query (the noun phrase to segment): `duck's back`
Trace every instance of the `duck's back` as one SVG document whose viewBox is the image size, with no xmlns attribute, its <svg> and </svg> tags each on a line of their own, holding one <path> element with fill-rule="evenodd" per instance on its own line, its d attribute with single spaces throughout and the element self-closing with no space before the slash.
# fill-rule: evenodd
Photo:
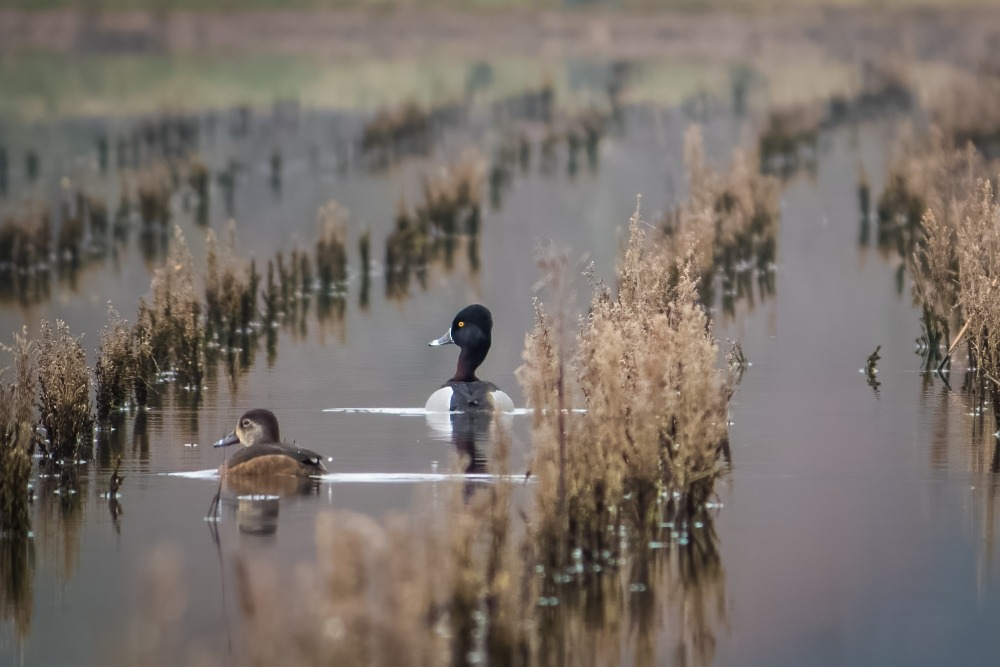
<svg viewBox="0 0 1000 667">
<path fill-rule="evenodd" d="M 277 474 L 284 475 L 307 476 L 326 472 L 321 456 L 315 452 L 284 443 L 260 443 L 247 447 L 242 447 L 229 458 L 226 465 L 226 475 L 268 475 Z"/>
</svg>

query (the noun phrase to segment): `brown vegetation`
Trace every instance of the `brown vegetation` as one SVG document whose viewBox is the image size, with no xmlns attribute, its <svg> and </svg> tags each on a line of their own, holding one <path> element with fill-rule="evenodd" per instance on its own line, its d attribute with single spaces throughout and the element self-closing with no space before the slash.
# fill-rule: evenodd
<svg viewBox="0 0 1000 667">
<path fill-rule="evenodd" d="M 44 458 L 65 470 L 73 468 L 82 456 L 89 455 L 92 446 L 93 426 L 90 391 L 90 374 L 86 362 L 86 354 L 78 338 L 74 337 L 65 323 L 57 319 L 54 332 L 48 322 L 43 320 L 38 348 L 39 425 L 44 429 L 45 436 L 39 441 L 39 448 Z"/>
<path fill-rule="evenodd" d="M 559 313 L 553 320 L 539 305 L 537 327 L 529 336 L 519 377 L 535 410 L 533 472 L 539 479 L 538 507 L 541 520 L 537 529 L 546 535 L 543 562 L 557 569 L 565 566 L 574 550 L 582 549 L 585 562 L 599 562 L 601 552 L 616 552 L 607 530 L 625 521 L 644 526 L 665 513 L 683 523 L 704 512 L 727 449 L 729 381 L 716 367 L 717 348 L 706 315 L 697 298 L 697 268 L 692 255 L 678 259 L 662 247 L 648 247 L 637 212 L 630 224 L 630 242 L 618 279 L 618 295 L 597 284 L 589 317 L 584 321 L 576 349 L 568 347 L 567 317 Z M 587 411 L 580 416 L 566 414 L 580 396 Z M 553 298 L 563 301 L 558 288 Z M 557 263 L 550 270 L 564 271 Z"/>
<path fill-rule="evenodd" d="M 332 200 L 319 209 L 317 216 L 318 236 L 315 249 L 316 265 L 320 286 L 324 294 L 328 294 L 333 290 L 342 288 L 347 279 L 347 260 L 346 243 L 348 211 L 336 201 Z"/>
<path fill-rule="evenodd" d="M 681 257 L 693 254 L 694 268 L 700 279 L 699 287 L 703 304 L 712 305 L 716 276 L 721 275 L 726 295 L 723 305 L 727 311 L 732 307 L 732 295 L 752 297 L 751 272 L 755 271 L 761 293 L 766 294 L 773 292 L 773 273 L 776 260 L 779 215 L 778 196 L 778 182 L 774 177 L 762 174 L 756 160 L 737 150 L 727 170 L 721 173 L 716 172 L 705 163 L 700 126 L 691 126 L 685 136 L 685 160 L 689 182 L 689 196 L 686 202 L 664 217 L 659 226 L 666 237 L 670 256 Z"/>
<path fill-rule="evenodd" d="M 133 357 L 133 343 L 131 331 L 113 307 L 109 305 L 108 322 L 101 335 L 101 341 L 93 371 L 95 388 L 95 404 L 98 423 L 105 423 L 112 412 L 126 407 L 134 389 L 136 376 L 136 369 Z"/>
<path fill-rule="evenodd" d="M 398 207 L 395 228 L 387 238 L 385 252 L 386 294 L 390 297 L 401 297 L 407 295 L 411 278 L 414 274 L 423 285 L 430 262 L 442 259 L 446 268 L 451 268 L 460 237 L 465 235 L 469 250 L 470 263 L 474 271 L 478 264 L 478 246 L 475 241 L 480 231 L 482 211 L 482 191 L 485 175 L 485 165 L 480 155 L 474 151 L 463 154 L 458 160 L 425 176 L 423 183 L 423 200 L 411 210 L 401 201 Z"/>
<path fill-rule="evenodd" d="M 32 465 L 34 406 L 38 379 L 35 364 L 35 346 L 24 331 L 14 336 L 14 347 L 8 349 L 13 353 L 15 365 L 13 380 L 8 381 L 0 372 L 0 540 L 25 538 L 30 524 L 28 483 Z"/>
<path fill-rule="evenodd" d="M 151 301 L 140 300 L 136 322 L 142 331 L 141 335 L 149 341 L 153 361 L 161 371 L 174 371 L 182 381 L 196 388 L 200 388 L 203 369 L 203 356 L 204 326 L 201 319 L 202 305 L 196 294 L 192 259 L 182 233 L 178 226 L 171 243 L 165 265 L 155 271 L 151 284 Z"/>
<path fill-rule="evenodd" d="M 207 232 L 207 253 L 204 283 L 205 301 L 204 305 L 206 333 L 212 345 L 220 345 L 228 350 L 238 346 L 241 338 L 246 339 L 251 333 L 251 323 L 257 319 L 257 295 L 260 279 L 254 262 L 248 262 L 238 257 L 235 221 L 230 221 L 227 227 L 225 244 L 220 248 L 214 229 Z"/>
</svg>

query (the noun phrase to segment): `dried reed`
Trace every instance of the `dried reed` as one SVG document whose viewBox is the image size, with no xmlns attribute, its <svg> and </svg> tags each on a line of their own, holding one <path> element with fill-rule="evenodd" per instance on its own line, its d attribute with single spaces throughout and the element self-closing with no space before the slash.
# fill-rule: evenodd
<svg viewBox="0 0 1000 667">
<path fill-rule="evenodd" d="M 251 332 L 251 323 L 257 318 L 257 291 L 259 280 L 254 264 L 238 258 L 235 221 L 230 219 L 226 233 L 226 240 L 221 249 L 214 230 L 209 229 L 206 239 L 207 249 L 205 283 L 205 314 L 206 334 L 214 344 L 220 344 L 229 349 L 237 345 L 238 336 L 247 337 Z"/>
<path fill-rule="evenodd" d="M 996 421 L 1000 424 L 1000 306 L 1000 206 L 997 202 L 992 185 L 989 181 L 982 181 L 978 189 L 977 204 L 958 229 L 958 302 L 968 327 L 968 339 L 974 366 L 977 370 L 980 382 L 992 404 Z"/>
<path fill-rule="evenodd" d="M 376 167 L 382 167 L 401 156 L 408 154 L 421 154 L 429 149 L 432 136 L 431 115 L 423 106 L 412 100 L 394 109 L 386 109 L 379 111 L 373 119 L 367 123 L 363 130 L 361 141 L 361 150 Z"/>
<path fill-rule="evenodd" d="M 575 550 L 582 550 L 585 562 L 596 562 L 616 549 L 608 534 L 626 516 L 643 526 L 664 510 L 683 522 L 704 512 L 727 449 L 727 412 L 731 386 L 724 373 L 715 368 L 717 348 L 706 316 L 697 299 L 697 270 L 692 256 L 672 260 L 663 248 L 647 247 L 637 211 L 630 222 L 630 242 L 618 278 L 618 296 L 598 283 L 574 350 L 566 349 L 565 314 L 552 319 L 539 306 L 535 330 L 529 335 L 518 376 L 535 411 L 533 472 L 539 479 L 537 500 L 544 564 L 556 568 L 565 567 Z M 580 416 L 566 415 L 579 393 L 587 412 Z M 566 268 L 548 260 L 546 270 L 556 276 Z M 557 288 L 555 297 L 559 303 L 566 301 Z M 660 506 L 660 498 L 667 498 L 666 508 Z"/>
<path fill-rule="evenodd" d="M 169 249 L 165 265 L 156 271 L 151 282 L 151 301 L 140 300 L 137 319 L 141 339 L 148 341 L 152 359 L 160 370 L 172 370 L 184 381 L 196 389 L 200 388 L 203 369 L 203 354 L 204 329 L 201 319 L 202 305 L 196 294 L 192 259 L 181 230 L 177 227 Z"/>
<path fill-rule="evenodd" d="M 90 373 L 86 363 L 86 354 L 78 338 L 74 338 L 67 325 L 62 320 L 57 320 L 54 333 L 49 323 L 43 319 L 38 351 L 39 423 L 46 435 L 39 443 L 40 451 L 45 459 L 65 469 L 75 465 L 80 458 L 91 451 L 93 432 L 93 420 L 90 395 Z"/>
<path fill-rule="evenodd" d="M 28 483 L 32 465 L 31 456 L 34 403 L 37 387 L 36 357 L 34 343 L 28 338 L 26 329 L 14 336 L 14 347 L 8 348 L 14 356 L 15 367 L 13 381 L 7 381 L 0 372 L 0 541 L 26 538 L 30 524 Z"/>
<path fill-rule="evenodd" d="M 685 161 L 689 183 L 689 195 L 686 201 L 664 217 L 659 224 L 668 244 L 668 254 L 678 258 L 693 254 L 695 268 L 699 274 L 702 301 L 711 306 L 715 276 L 720 273 L 727 283 L 738 283 L 741 275 L 755 268 L 762 290 L 766 289 L 777 258 L 777 242 L 779 215 L 778 181 L 773 177 L 762 174 L 756 161 L 740 151 L 736 151 L 727 170 L 721 173 L 715 172 L 705 161 L 700 126 L 692 125 L 685 135 Z"/>
<path fill-rule="evenodd" d="M 342 288 L 347 278 L 347 260 L 346 245 L 348 210 L 332 199 L 318 211 L 317 218 L 319 233 L 315 248 L 316 266 L 321 288 L 324 294 L 329 294 L 332 290 Z"/>
<path fill-rule="evenodd" d="M 101 341 L 93 371 L 95 387 L 95 403 L 98 422 L 105 423 L 112 412 L 126 407 L 134 389 L 136 377 L 136 366 L 133 356 L 133 343 L 131 331 L 115 309 L 108 303 L 108 322 L 102 332 Z"/>
</svg>

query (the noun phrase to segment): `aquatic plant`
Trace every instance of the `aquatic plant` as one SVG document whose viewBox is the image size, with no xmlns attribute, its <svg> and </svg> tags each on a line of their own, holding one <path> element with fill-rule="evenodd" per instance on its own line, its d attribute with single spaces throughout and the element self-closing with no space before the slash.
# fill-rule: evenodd
<svg viewBox="0 0 1000 667">
<path fill-rule="evenodd" d="M 109 302 L 108 307 L 108 321 L 102 332 L 95 365 L 93 370 L 95 389 L 95 404 L 98 423 L 106 423 L 112 412 L 123 408 L 127 405 L 135 387 L 136 364 L 133 355 L 133 343 L 131 330 Z"/>
<path fill-rule="evenodd" d="M 165 229 L 171 220 L 170 202 L 174 185 L 168 166 L 163 163 L 154 163 L 137 171 L 134 176 L 139 212 L 142 221 L 147 227 L 157 226 Z"/>
<path fill-rule="evenodd" d="M 868 356 L 864 370 L 868 385 L 872 388 L 877 398 L 881 384 L 877 378 L 878 370 L 877 366 L 878 362 L 881 358 L 880 353 L 881 346 L 879 344 L 874 351 Z"/>
<path fill-rule="evenodd" d="M 153 350 L 152 333 L 148 328 L 136 322 L 131 331 L 131 344 L 132 380 L 133 384 L 132 391 L 137 406 L 146 406 L 149 392 L 156 379 L 158 369 Z"/>
<path fill-rule="evenodd" d="M 385 255 L 386 293 L 388 297 L 404 296 L 407 292 L 411 276 L 415 272 L 422 272 L 430 260 L 431 252 L 431 242 L 427 222 L 416 218 L 410 214 L 404 203 L 400 202 L 397 208 L 395 227 L 386 240 Z"/>
<path fill-rule="evenodd" d="M 38 179 L 40 167 L 39 166 L 39 157 L 37 151 L 30 149 L 25 153 L 25 174 L 27 179 L 30 183 L 34 183 Z"/>
<path fill-rule="evenodd" d="M 196 195 L 196 221 L 203 226 L 208 224 L 210 205 L 210 169 L 201 159 L 194 157 L 187 163 L 187 183 Z"/>
<path fill-rule="evenodd" d="M 180 229 L 176 226 L 174 237 L 170 244 L 165 265 L 156 270 L 152 279 L 150 300 L 140 300 L 136 324 L 143 330 L 139 337 L 148 341 L 152 359 L 160 370 L 173 370 L 178 377 L 196 390 L 200 388 L 203 371 L 203 354 L 204 328 L 201 320 L 202 306 L 196 294 L 192 257 Z"/>
<path fill-rule="evenodd" d="M 370 230 L 365 228 L 359 236 L 359 252 L 361 264 L 361 278 L 362 282 L 359 294 L 359 303 L 362 308 L 367 308 L 369 301 L 369 297 L 371 278 L 371 245 Z"/>
<path fill-rule="evenodd" d="M 274 260 L 269 260 L 268 264 L 266 281 L 263 293 L 264 313 L 265 326 L 270 330 L 277 326 L 282 308 L 279 282 L 276 280 Z"/>
<path fill-rule="evenodd" d="M 93 420 L 90 392 L 91 377 L 86 362 L 86 355 L 79 339 L 73 336 L 68 326 L 62 320 L 57 320 L 54 332 L 49 322 L 43 320 L 38 348 L 38 385 L 39 391 L 38 414 L 39 424 L 45 434 L 38 444 L 42 457 L 66 470 L 91 451 L 93 432 Z"/>
<path fill-rule="evenodd" d="M 236 345 L 237 337 L 251 334 L 251 323 L 257 318 L 257 292 L 259 277 L 256 272 L 255 264 L 238 259 L 235 221 L 230 220 L 226 233 L 226 242 L 220 247 L 214 230 L 209 230 L 206 237 L 206 271 L 204 283 L 206 335 L 216 343 L 232 348 Z"/>
<path fill-rule="evenodd" d="M 996 73 L 981 70 L 977 72 L 955 70 L 950 73 L 945 87 L 930 98 L 930 114 L 935 124 L 954 146 L 963 146 L 968 143 L 973 144 L 979 152 L 991 159 L 1000 158 L 1000 115 L 994 103 L 1000 93 L 1000 77 Z"/>
<path fill-rule="evenodd" d="M 574 550 L 582 550 L 585 562 L 596 562 L 617 549 L 608 532 L 626 517 L 643 526 L 660 510 L 682 524 L 704 512 L 728 448 L 727 408 L 732 386 L 724 373 L 715 367 L 717 347 L 704 311 L 697 301 L 697 268 L 692 255 L 675 259 L 661 248 L 647 247 L 637 211 L 630 223 L 630 242 L 618 278 L 618 294 L 596 283 L 589 316 L 584 320 L 575 349 L 569 347 L 566 315 L 551 317 L 537 304 L 535 329 L 528 336 L 519 378 L 534 412 L 533 429 L 534 457 L 531 468 L 539 483 L 536 501 L 540 518 L 536 529 L 544 565 L 559 570 L 567 565 Z M 545 270 L 556 281 L 555 302 L 565 303 L 565 261 L 547 260 Z M 566 414 L 581 398 L 584 415 Z"/>
<path fill-rule="evenodd" d="M 270 184 L 273 191 L 277 193 L 280 192 L 282 184 L 282 171 L 283 161 L 282 154 L 279 148 L 275 148 L 269 160 L 270 172 Z"/>
<path fill-rule="evenodd" d="M 481 201 L 485 172 L 485 162 L 477 151 L 467 151 L 451 163 L 424 175 L 422 188 L 423 202 L 414 209 L 414 216 L 421 221 L 426 221 L 429 228 L 445 235 L 453 235 L 459 233 L 478 234 L 481 214 Z"/>
<path fill-rule="evenodd" d="M 13 348 L 6 348 L 14 355 L 14 378 L 9 382 L 0 372 L 0 541 L 26 538 L 30 526 L 29 503 L 30 496 L 29 481 L 32 466 L 31 453 L 33 446 L 33 421 L 34 404 L 37 388 L 37 379 L 35 347 L 24 329 L 20 334 L 15 334 Z"/>
<path fill-rule="evenodd" d="M 564 132 L 567 142 L 568 162 L 567 169 L 571 177 L 577 172 L 578 150 L 583 149 L 586 154 L 588 167 L 592 172 L 597 170 L 599 159 L 599 145 L 606 131 L 608 115 L 605 111 L 596 107 L 588 107 L 569 115 L 563 122 L 565 127 Z"/>
<path fill-rule="evenodd" d="M 383 167 L 404 154 L 423 154 L 429 149 L 432 136 L 431 116 L 429 111 L 415 101 L 410 100 L 398 107 L 380 110 L 363 128 L 360 147 L 363 155 L 367 157 L 374 167 Z"/>
<path fill-rule="evenodd" d="M 47 206 L 37 201 L 27 201 L 13 212 L 6 214 L 0 222 L 0 268 L 14 268 L 19 273 L 27 273 L 46 268 L 52 251 L 51 213 Z"/>
<path fill-rule="evenodd" d="M 699 126 L 693 124 L 685 134 L 685 165 L 688 173 L 689 193 L 684 203 L 665 215 L 658 226 L 666 238 L 670 254 L 677 258 L 692 253 L 699 274 L 702 301 L 711 306 L 715 276 L 720 273 L 727 284 L 742 285 L 741 276 L 756 269 L 761 291 L 766 293 L 769 288 L 768 275 L 772 273 L 777 257 L 777 239 L 780 214 L 778 202 L 778 181 L 773 177 L 761 173 L 756 160 L 740 151 L 735 152 L 727 170 L 720 173 L 708 166 L 704 157 L 702 134 Z"/>
<path fill-rule="evenodd" d="M 823 117 L 822 110 L 816 105 L 811 104 L 781 109 L 775 109 L 770 111 L 765 129 L 761 132 L 758 143 L 758 150 L 762 171 L 787 178 L 803 167 L 815 167 L 816 149 L 819 127 Z"/>
<path fill-rule="evenodd" d="M 977 206 L 976 179 L 986 169 L 982 158 L 971 145 L 963 149 L 956 149 L 939 129 L 932 128 L 927 137 L 905 139 L 890 167 L 890 172 L 878 204 L 877 243 L 883 255 L 894 251 L 905 260 L 897 276 L 897 290 L 902 290 L 903 270 L 908 271 L 912 279 L 913 301 L 921 308 L 921 348 L 924 353 L 924 368 L 934 369 L 942 358 L 941 349 L 949 343 L 950 334 L 963 317 L 957 308 L 959 286 L 958 279 L 957 234 L 964 221 Z"/>
<path fill-rule="evenodd" d="M 80 264 L 83 241 L 85 233 L 85 225 L 81 212 L 78 208 L 72 215 L 65 211 L 57 236 L 57 256 L 60 263 L 76 269 Z"/>
<path fill-rule="evenodd" d="M 9 166 L 7 150 L 5 146 L 0 146 L 0 196 L 6 196 L 8 190 L 9 176 Z"/>
<path fill-rule="evenodd" d="M 317 220 L 319 231 L 315 249 L 317 273 L 321 289 L 324 294 L 329 294 L 332 289 L 342 287 L 347 278 L 347 260 L 346 245 L 348 210 L 332 199 L 318 211 Z"/>
<path fill-rule="evenodd" d="M 969 344 L 972 367 L 976 369 L 979 387 L 992 405 L 996 421 L 1000 424 L 1000 306 L 1000 212 L 1000 207 L 990 181 L 980 181 L 977 194 L 977 204 L 958 229 L 958 303 L 968 327 L 967 339 Z"/>
<path fill-rule="evenodd" d="M 915 249 L 910 266 L 914 302 L 920 305 L 924 347 L 927 353 L 925 357 L 925 370 L 935 367 L 941 358 L 941 347 L 949 343 L 952 324 L 958 315 L 956 308 L 960 286 L 958 279 L 958 260 L 956 248 L 956 229 L 950 225 L 938 221 L 933 211 L 928 209 L 921 221 L 922 239 Z"/>
<path fill-rule="evenodd" d="M 86 222 L 86 226 L 89 232 L 92 243 L 100 249 L 104 246 L 110 226 L 110 217 L 107 204 L 103 197 L 91 192 L 81 192 L 79 198 L 80 203 Z"/>
</svg>

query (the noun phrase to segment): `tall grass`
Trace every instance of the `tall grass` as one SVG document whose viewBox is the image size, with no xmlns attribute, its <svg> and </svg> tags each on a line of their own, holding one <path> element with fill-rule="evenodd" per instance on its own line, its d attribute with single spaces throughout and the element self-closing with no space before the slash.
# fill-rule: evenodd
<svg viewBox="0 0 1000 667">
<path fill-rule="evenodd" d="M 961 326 L 962 314 L 958 308 L 959 296 L 957 233 L 976 206 L 976 180 L 985 170 L 984 160 L 971 145 L 956 148 L 940 129 L 933 129 L 926 137 L 906 140 L 892 164 L 886 184 L 878 203 L 877 240 L 882 253 L 894 252 L 904 260 L 901 270 L 907 268 L 911 276 L 914 302 L 920 306 L 926 369 L 936 367 L 954 332 Z"/>
<path fill-rule="evenodd" d="M 965 219 L 958 231 L 958 302 L 968 328 L 968 339 L 972 361 L 979 374 L 979 386 L 992 405 L 996 421 L 1000 425 L 1000 208 L 990 181 L 982 181 L 979 186 L 976 206 Z"/>
<path fill-rule="evenodd" d="M 14 378 L 8 381 L 0 372 L 0 539 L 20 539 L 26 537 L 30 524 L 28 483 L 32 465 L 34 405 L 38 383 L 35 346 L 24 329 L 21 334 L 15 334 L 13 347 L 9 349 L 14 358 Z"/>
<path fill-rule="evenodd" d="M 83 456 L 88 456 L 92 448 L 93 421 L 90 391 L 91 387 L 90 373 L 86 363 L 86 354 L 78 338 L 73 336 L 68 326 L 62 320 L 57 320 L 54 332 L 50 324 L 43 319 L 38 349 L 39 422 L 45 434 L 39 443 L 39 449 L 46 460 L 59 466 L 65 471 L 72 469 Z"/>
<path fill-rule="evenodd" d="M 755 272 L 762 293 L 768 294 L 773 288 L 772 276 L 777 258 L 777 243 L 780 214 L 778 197 L 779 183 L 775 177 L 763 174 L 755 158 L 737 149 L 726 170 L 718 172 L 707 164 L 704 154 L 702 134 L 699 126 L 693 124 L 685 134 L 684 157 L 688 175 L 689 193 L 687 200 L 666 215 L 658 225 L 666 239 L 668 256 L 681 257 L 692 256 L 702 301 L 707 305 L 712 305 L 717 277 L 721 277 L 723 287 L 728 293 L 748 282 L 750 274 Z"/>
<path fill-rule="evenodd" d="M 527 339 L 524 360 L 517 374 L 534 409 L 532 472 L 540 480 L 537 501 L 546 541 L 544 559 L 550 567 L 564 567 L 574 550 L 583 549 L 585 560 L 599 560 L 601 552 L 614 550 L 607 532 L 624 518 L 644 526 L 664 510 L 684 521 L 703 512 L 722 468 L 723 454 L 728 446 L 727 410 L 732 387 L 724 372 L 716 368 L 717 348 L 707 316 L 698 301 L 698 274 L 693 254 L 676 259 L 662 246 L 648 245 L 637 211 L 630 223 L 630 241 L 618 278 L 617 294 L 597 283 L 588 316 L 582 323 L 575 346 L 570 346 L 565 313 L 551 316 L 538 304 L 536 327 Z M 565 302 L 559 286 L 566 278 L 556 278 L 555 300 Z M 583 415 L 566 414 L 582 398 Z M 548 262 L 549 272 L 557 276 L 566 267 Z"/>
<path fill-rule="evenodd" d="M 200 388 L 204 365 L 203 358 L 204 325 L 201 318 L 202 305 L 196 291 L 192 258 L 181 230 L 177 227 L 169 249 L 165 265 L 155 271 L 151 284 L 151 296 L 149 301 L 140 300 L 137 317 L 141 337 L 148 340 L 152 359 L 161 371 L 168 370 L 175 372 L 181 380 L 196 388 Z"/>
<path fill-rule="evenodd" d="M 227 226 L 225 241 L 221 248 L 214 230 L 207 231 L 207 252 L 204 285 L 205 300 L 204 305 L 206 333 L 212 343 L 231 349 L 247 340 L 251 332 L 251 323 L 257 319 L 257 292 L 260 280 L 255 264 L 238 257 L 235 221 L 231 220 Z"/>
<path fill-rule="evenodd" d="M 319 209 L 317 216 L 318 234 L 315 250 L 316 264 L 319 282 L 323 293 L 328 295 L 332 289 L 340 289 L 347 280 L 347 261 L 346 244 L 348 211 L 336 201 L 332 200 Z"/>
<path fill-rule="evenodd" d="M 105 423 L 113 411 L 120 410 L 128 404 L 136 383 L 136 366 L 133 354 L 133 345 L 132 332 L 116 310 L 109 303 L 108 322 L 101 336 L 101 341 L 93 371 L 95 390 L 95 404 L 98 423 Z"/>
</svg>

